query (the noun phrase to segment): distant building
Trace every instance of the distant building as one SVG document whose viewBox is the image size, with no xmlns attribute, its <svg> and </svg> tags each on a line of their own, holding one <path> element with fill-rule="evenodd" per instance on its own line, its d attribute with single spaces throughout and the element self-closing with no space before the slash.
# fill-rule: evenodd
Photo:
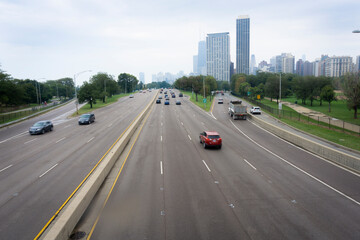
<svg viewBox="0 0 360 240">
<path fill-rule="evenodd" d="M 253 54 L 251 55 L 250 68 L 250 74 L 256 75 L 256 68 L 257 70 L 256 66 L 256 62 L 255 55 Z"/>
<path fill-rule="evenodd" d="M 281 55 L 282 61 L 282 73 L 294 73 L 295 65 L 295 58 L 292 54 L 288 53 L 284 53 Z"/>
<path fill-rule="evenodd" d="M 233 74 L 234 75 L 235 74 L 234 63 L 232 62 L 230 62 L 230 80 Z"/>
<path fill-rule="evenodd" d="M 194 55 L 193 58 L 193 72 L 195 75 L 199 74 L 198 65 L 198 55 Z"/>
<path fill-rule="evenodd" d="M 144 72 L 140 72 L 139 75 L 139 81 L 144 84 L 145 84 L 145 76 Z"/>
<path fill-rule="evenodd" d="M 305 61 L 303 65 L 303 76 L 312 76 L 316 75 L 314 73 L 314 65 L 315 63 L 313 62 Z"/>
<path fill-rule="evenodd" d="M 340 77 L 344 75 L 349 72 L 352 72 L 352 65 L 353 65 L 352 61 L 352 57 L 346 56 L 338 57 L 334 56 L 334 57 L 327 58 L 325 61 L 325 76 L 332 77 Z"/>
<path fill-rule="evenodd" d="M 197 69 L 198 67 L 197 73 L 201 75 L 207 75 L 207 71 L 206 52 L 206 41 L 199 41 L 198 46 L 198 64 Z"/>
<path fill-rule="evenodd" d="M 246 16 L 239 16 L 239 17 L 236 21 L 236 73 L 242 73 L 249 74 L 250 69 L 249 68 L 250 41 L 250 20 L 249 16 L 245 15 Z"/>
<path fill-rule="evenodd" d="M 206 54 L 207 64 L 207 75 L 213 76 L 216 80 L 221 81 L 230 81 L 230 43 L 229 32 L 221 33 L 208 34 L 206 40 L 206 48 L 207 56 Z"/>
<path fill-rule="evenodd" d="M 295 72 L 297 75 L 304 76 L 304 61 L 303 63 L 302 59 L 299 59 L 296 63 L 296 68 Z"/>
<path fill-rule="evenodd" d="M 356 72 L 360 72 L 360 56 L 357 56 L 356 59 L 356 63 L 354 71 Z"/>
</svg>

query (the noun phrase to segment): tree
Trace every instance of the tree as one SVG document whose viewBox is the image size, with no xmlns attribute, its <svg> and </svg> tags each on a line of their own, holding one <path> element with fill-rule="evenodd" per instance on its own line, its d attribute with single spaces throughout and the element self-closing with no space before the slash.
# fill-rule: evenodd
<svg viewBox="0 0 360 240">
<path fill-rule="evenodd" d="M 343 83 L 342 87 L 343 87 L 344 94 L 347 98 L 347 105 L 349 109 L 353 109 L 354 111 L 354 119 L 357 119 L 357 109 L 360 108 L 360 72 L 356 72 L 358 73 L 349 73 L 344 76 Z"/>
<path fill-rule="evenodd" d="M 231 78 L 230 83 L 231 91 L 236 92 L 234 93 L 239 93 L 239 88 L 241 83 L 246 82 L 246 75 L 242 74 L 234 74 Z"/>
<path fill-rule="evenodd" d="M 229 91 L 230 89 L 230 85 L 228 81 L 223 81 L 221 85 L 221 89 L 225 91 Z"/>
<path fill-rule="evenodd" d="M 90 104 L 90 108 L 92 108 L 92 104 L 96 104 L 96 98 L 98 98 L 98 92 L 95 87 L 96 86 L 87 82 L 84 82 L 84 83 L 80 88 L 78 92 L 78 95 L 79 103 L 84 103 L 82 102 L 88 101 Z"/>
<path fill-rule="evenodd" d="M 336 101 L 334 90 L 332 86 L 330 85 L 325 85 L 321 90 L 320 98 L 325 101 L 329 103 L 328 107 L 329 105 L 328 111 L 331 112 L 331 102 L 335 100 Z"/>
<path fill-rule="evenodd" d="M 266 96 L 271 98 L 271 102 L 273 98 L 276 98 L 278 102 L 279 94 L 279 82 L 278 77 L 274 74 L 267 79 L 265 86 L 265 94 Z"/>
<path fill-rule="evenodd" d="M 105 103 L 106 101 L 106 97 L 117 93 L 119 88 L 119 87 L 116 82 L 111 75 L 109 75 L 106 73 L 97 73 L 96 75 L 92 76 L 90 80 L 90 84 L 94 85 L 94 90 L 95 88 L 98 93 L 98 97 Z"/>
<path fill-rule="evenodd" d="M 121 89 L 121 91 L 127 93 L 132 92 L 135 90 L 138 83 L 138 81 L 136 77 L 130 74 L 126 73 L 122 73 L 118 76 L 118 80 L 117 82 Z"/>
</svg>

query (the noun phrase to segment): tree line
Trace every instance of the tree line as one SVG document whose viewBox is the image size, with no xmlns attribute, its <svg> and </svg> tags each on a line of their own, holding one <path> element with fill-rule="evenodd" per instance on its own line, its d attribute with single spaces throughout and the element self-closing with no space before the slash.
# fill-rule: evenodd
<svg viewBox="0 0 360 240">
<path fill-rule="evenodd" d="M 60 99 L 69 99 L 75 97 L 75 85 L 72 78 L 63 78 L 56 80 L 49 80 L 42 82 L 30 79 L 15 79 L 9 74 L 0 69 L 0 107 L 14 107 L 24 105 L 35 104 L 33 103 L 41 104 L 45 102 L 49 102 L 54 96 Z M 91 105 L 96 102 L 96 100 L 106 101 L 106 97 L 121 93 L 128 93 L 138 89 L 142 89 L 145 87 L 141 82 L 140 85 L 136 77 L 127 73 L 120 73 L 116 81 L 113 76 L 106 73 L 102 73 L 100 72 L 90 78 L 89 82 L 84 82 L 84 84 L 76 89 L 79 101 L 80 102 L 88 101 Z"/>
<path fill-rule="evenodd" d="M 104 102 L 106 101 L 106 97 L 113 96 L 111 95 L 122 93 L 130 93 L 137 89 L 141 89 L 144 87 L 142 83 L 138 84 L 139 83 L 138 79 L 134 76 L 130 74 L 126 73 L 121 73 L 118 77 L 116 81 L 113 76 L 106 73 L 99 73 L 93 76 L 92 76 L 89 82 L 85 82 L 80 88 L 78 92 L 78 98 L 80 103 L 85 102 L 85 101 L 89 102 L 91 109 L 93 104 L 96 104 L 96 100 L 100 100 Z"/>
</svg>

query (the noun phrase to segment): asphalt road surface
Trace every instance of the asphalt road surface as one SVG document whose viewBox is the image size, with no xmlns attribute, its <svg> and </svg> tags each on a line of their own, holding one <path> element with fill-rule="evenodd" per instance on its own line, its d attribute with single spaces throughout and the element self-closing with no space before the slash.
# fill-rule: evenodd
<svg viewBox="0 0 360 240">
<path fill-rule="evenodd" d="M 78 118 L 66 118 L 75 111 L 75 104 L 71 103 L 48 113 L 0 130 L 0 239 L 33 239 L 45 225 L 105 153 L 154 96 L 156 92 L 136 93 L 134 98 L 123 97 L 116 103 L 94 111 L 96 119 L 92 124 L 79 126 L 77 122 Z M 40 120 L 52 120 L 54 124 L 54 131 L 41 135 L 29 135 L 28 130 L 33 123 Z"/>
<path fill-rule="evenodd" d="M 229 99 L 225 95 L 224 104 L 215 104 L 212 114 L 204 112 L 184 98 L 170 99 L 170 106 L 159 104 L 155 105 L 132 151 L 98 222 L 94 227 L 91 239 L 324 239 L 360 239 L 360 181 L 359 176 L 326 161 L 282 140 L 257 126 L 248 120 L 232 120 L 227 113 Z M 199 133 L 205 130 L 213 130 L 219 132 L 223 140 L 222 149 L 204 149 L 199 142 Z M 175 105 L 175 100 L 182 100 L 182 105 Z"/>
</svg>

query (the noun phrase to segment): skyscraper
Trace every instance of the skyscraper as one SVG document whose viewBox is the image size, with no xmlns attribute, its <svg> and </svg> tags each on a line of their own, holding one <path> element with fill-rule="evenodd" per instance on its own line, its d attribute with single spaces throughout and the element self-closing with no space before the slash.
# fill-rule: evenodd
<svg viewBox="0 0 360 240">
<path fill-rule="evenodd" d="M 249 74 L 249 61 L 250 39 L 250 20 L 249 16 L 245 15 L 247 16 L 239 16 L 239 17 L 236 21 L 236 72 L 238 73 L 242 73 Z"/>
<path fill-rule="evenodd" d="M 206 48 L 207 56 L 206 54 L 207 64 L 207 75 L 213 76 L 216 80 L 221 81 L 230 81 L 230 43 L 229 32 L 221 33 L 208 34 L 206 40 Z"/>
<path fill-rule="evenodd" d="M 199 41 L 198 46 L 198 62 L 197 66 L 198 70 L 197 73 L 202 75 L 206 75 L 207 74 L 206 71 L 207 67 L 206 60 L 206 41 Z"/>
<path fill-rule="evenodd" d="M 139 75 L 139 81 L 143 83 L 144 85 L 145 83 L 145 76 L 144 72 L 140 72 Z"/>
</svg>

